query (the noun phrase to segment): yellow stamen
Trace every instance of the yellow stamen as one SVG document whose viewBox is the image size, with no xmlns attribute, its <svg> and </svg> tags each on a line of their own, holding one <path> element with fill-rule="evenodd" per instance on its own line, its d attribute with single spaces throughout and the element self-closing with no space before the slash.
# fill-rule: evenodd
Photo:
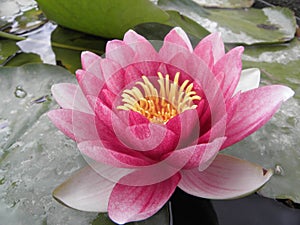
<svg viewBox="0 0 300 225">
<path fill-rule="evenodd" d="M 159 86 L 159 90 L 152 84 L 146 76 L 142 76 L 143 82 L 139 81 L 131 90 L 127 89 L 123 91 L 122 98 L 123 105 L 117 107 L 117 109 L 124 110 L 132 110 L 138 112 L 147 118 L 154 123 L 165 123 L 172 118 L 177 115 L 189 109 L 194 109 L 198 106 L 193 103 L 193 101 L 202 99 L 197 95 L 195 91 L 193 91 L 193 84 L 186 80 L 179 87 L 179 78 L 180 74 L 178 71 L 175 75 L 174 80 L 172 83 L 168 74 L 163 77 L 162 73 L 158 72 L 159 79 L 157 81 Z M 142 87 L 140 89 L 136 86 Z"/>
</svg>

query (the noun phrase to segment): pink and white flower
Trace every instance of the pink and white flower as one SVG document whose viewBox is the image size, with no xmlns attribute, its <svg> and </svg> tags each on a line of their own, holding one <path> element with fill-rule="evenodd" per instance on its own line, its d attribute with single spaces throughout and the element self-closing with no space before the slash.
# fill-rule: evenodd
<svg viewBox="0 0 300 225">
<path fill-rule="evenodd" d="M 156 213 L 168 200 L 177 186 L 191 195 L 212 199 L 225 199 L 239 197 L 255 191 L 270 179 L 272 172 L 246 161 L 218 153 L 223 149 L 243 139 L 264 125 L 280 107 L 281 103 L 291 97 L 294 92 L 288 87 L 277 85 L 258 87 L 260 76 L 259 69 L 242 70 L 241 56 L 243 51 L 243 47 L 237 47 L 226 53 L 219 33 L 208 35 L 194 49 L 185 33 L 181 28 L 174 28 L 166 36 L 161 48 L 157 51 L 149 41 L 131 30 L 126 33 L 123 40 L 115 40 L 107 42 L 105 59 L 90 52 L 83 52 L 82 57 L 82 69 L 75 72 L 79 85 L 65 83 L 54 85 L 52 89 L 53 96 L 61 107 L 48 113 L 51 120 L 63 133 L 77 142 L 79 148 L 89 165 L 78 172 L 54 191 L 54 197 L 71 207 L 87 211 L 107 212 L 112 220 L 121 224 L 147 218 Z"/>
</svg>

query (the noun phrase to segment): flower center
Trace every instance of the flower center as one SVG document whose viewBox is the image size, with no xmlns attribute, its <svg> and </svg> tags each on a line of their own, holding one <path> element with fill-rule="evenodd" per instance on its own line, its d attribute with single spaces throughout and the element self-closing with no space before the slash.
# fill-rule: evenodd
<svg viewBox="0 0 300 225">
<path fill-rule="evenodd" d="M 136 82 L 136 86 L 129 90 L 129 89 L 124 90 L 122 94 L 122 99 L 123 105 L 117 107 L 117 109 L 126 110 L 132 110 L 141 114 L 147 118 L 154 123 L 165 123 L 172 118 L 177 115 L 189 109 L 194 109 L 198 106 L 194 104 L 193 100 L 199 100 L 202 98 L 197 95 L 195 91 L 193 91 L 193 85 L 191 82 L 189 85 L 189 80 L 184 81 L 180 87 L 178 83 L 180 74 L 181 73 L 177 72 L 172 83 L 167 73 L 165 77 L 158 71 L 158 89 L 153 85 L 146 76 L 142 76 L 143 81 Z M 139 84 L 140 88 L 137 88 Z"/>
</svg>

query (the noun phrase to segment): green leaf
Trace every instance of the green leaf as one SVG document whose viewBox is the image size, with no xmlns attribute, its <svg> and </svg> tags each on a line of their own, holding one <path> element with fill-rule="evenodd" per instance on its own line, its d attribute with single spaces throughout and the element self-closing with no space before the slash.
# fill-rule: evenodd
<svg viewBox="0 0 300 225">
<path fill-rule="evenodd" d="M 41 63 L 42 61 L 38 55 L 33 53 L 19 53 L 21 54 L 17 54 L 10 59 L 6 64 L 5 62 L 5 66 L 13 67 L 20 66 L 30 63 Z"/>
<path fill-rule="evenodd" d="M 59 24 L 66 27 L 76 30 L 99 36 L 110 38 L 122 38 L 124 33 L 129 29 L 134 27 L 139 24 L 150 22 L 161 22 L 168 21 L 169 15 L 148 0 L 128 0 L 124 1 L 114 0 L 96 0 L 92 2 L 88 1 L 67 0 L 63 1 L 55 0 L 38 0 L 37 2 L 48 18 L 55 21 Z"/>
<path fill-rule="evenodd" d="M 221 31 L 222 33 L 224 41 L 228 43 L 244 43 L 249 45 L 256 43 L 271 43 L 284 42 L 292 39 L 294 36 L 296 28 L 296 21 L 293 12 L 286 8 L 277 7 L 260 9 L 251 8 L 246 10 L 242 9 L 231 10 L 225 9 L 211 9 L 203 8 L 194 2 L 187 0 L 159 0 L 159 6 L 166 10 L 175 10 L 197 22 L 211 32 Z"/>
<path fill-rule="evenodd" d="M 299 86 L 300 82 L 300 61 L 299 57 L 300 43 L 296 38 L 291 44 L 278 45 L 256 46 L 246 47 L 243 65 L 245 68 L 252 67 L 256 67 L 260 69 L 262 73 L 262 81 L 263 85 L 274 84 L 284 84 L 294 89 L 295 93 L 295 97 L 284 103 L 278 113 L 262 128 L 251 136 L 229 148 L 226 152 L 233 155 L 253 162 L 268 168 L 273 168 L 275 173 L 271 180 L 258 192 L 266 197 L 275 198 L 288 198 L 300 204 L 300 176 L 299 172 L 300 168 L 300 154 L 299 150 L 300 142 L 299 136 L 300 130 L 300 90 Z"/>
<path fill-rule="evenodd" d="M 6 60 L 8 60 L 9 57 L 15 54 L 19 51 L 19 48 L 17 46 L 15 41 L 11 40 L 0 40 L 0 65 L 4 64 Z"/>
<path fill-rule="evenodd" d="M 86 213 L 70 209 L 61 205 L 54 201 L 51 194 L 54 188 L 61 183 L 75 171 L 84 166 L 85 163 L 78 151 L 74 142 L 66 137 L 54 127 L 45 114 L 48 110 L 59 107 L 51 97 L 50 88 L 52 84 L 64 82 L 75 82 L 74 77 L 66 70 L 57 66 L 38 64 L 28 64 L 21 67 L 4 67 L 0 68 L 0 87 L 1 91 L 0 114 L 0 207 L 0 213 L 1 223 L 8 224 L 62 224 L 66 225 L 81 224 L 88 224 L 96 218 L 97 213 Z"/>
<path fill-rule="evenodd" d="M 181 15 L 179 12 L 175 11 L 167 11 L 167 12 L 170 16 L 170 21 L 168 24 L 172 26 L 179 26 L 183 29 L 188 33 L 199 39 L 198 41 L 206 36 L 210 34 L 211 33 L 199 24 L 194 21 L 188 17 L 184 15 Z"/>
<path fill-rule="evenodd" d="M 53 50 L 55 53 L 58 64 L 63 66 L 73 73 L 79 68 L 81 68 L 81 61 L 80 56 L 82 51 L 87 51 L 85 50 L 91 51 L 99 55 L 104 54 L 105 44 L 106 46 L 106 40 L 100 38 L 95 36 L 87 35 L 87 34 L 59 27 L 58 26 L 52 34 L 52 40 L 56 45 L 60 45 L 62 47 L 54 47 L 53 45 Z M 71 49 L 67 46 L 74 47 Z"/>
</svg>

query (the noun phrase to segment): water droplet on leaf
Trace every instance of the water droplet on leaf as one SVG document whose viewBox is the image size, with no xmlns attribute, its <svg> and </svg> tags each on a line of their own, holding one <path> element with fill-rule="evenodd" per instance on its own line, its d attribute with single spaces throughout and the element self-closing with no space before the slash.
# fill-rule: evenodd
<svg viewBox="0 0 300 225">
<path fill-rule="evenodd" d="M 27 96 L 27 92 L 23 89 L 21 85 L 18 85 L 15 90 L 14 93 L 17 98 L 23 98 Z"/>
<path fill-rule="evenodd" d="M 274 174 L 277 175 L 284 176 L 284 172 L 283 168 L 279 165 L 276 165 L 274 170 Z"/>
</svg>

